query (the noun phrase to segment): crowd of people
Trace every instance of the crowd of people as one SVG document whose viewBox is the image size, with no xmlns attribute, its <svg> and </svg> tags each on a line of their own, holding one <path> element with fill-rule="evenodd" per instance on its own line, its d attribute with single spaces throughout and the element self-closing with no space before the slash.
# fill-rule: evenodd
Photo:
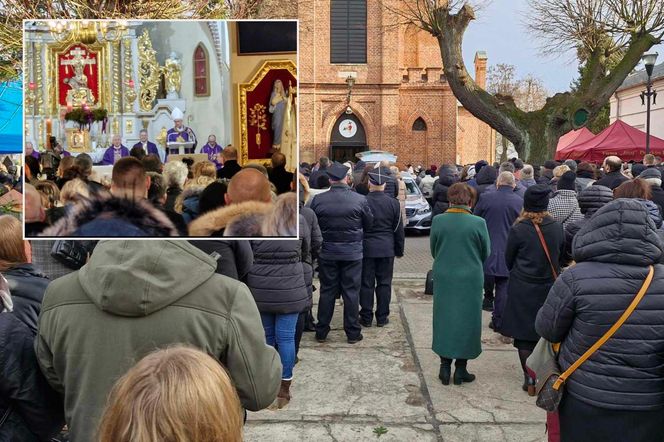
<svg viewBox="0 0 664 442">
<path fill-rule="evenodd" d="M 332 162 L 324 172 L 331 186 L 324 192 L 310 196 L 306 176 L 299 174 L 299 193 L 286 190 L 286 177 L 282 172 L 284 192 L 271 203 L 269 189 L 262 201 L 242 201 L 231 207 L 266 204 L 259 221 L 249 212 L 236 208 L 237 216 L 217 214 L 214 221 L 226 217 L 223 230 L 261 232 L 273 236 L 300 231 L 296 239 L 276 241 L 254 240 L 129 241 L 125 240 L 23 240 L 18 219 L 0 215 L 0 298 L 2 302 L 0 321 L 0 413 L 0 440 L 145 441 L 167 440 L 198 441 L 241 441 L 245 410 L 281 409 L 291 401 L 291 384 L 296 377 L 299 347 L 305 331 L 314 332 L 316 341 L 326 342 L 337 297 L 344 301 L 344 328 L 349 344 L 362 340 L 361 327 L 385 327 L 389 324 L 392 271 L 395 256 L 403 256 L 404 228 L 399 198 L 384 191 L 394 175 L 385 167 L 377 167 L 368 173 L 366 197 L 349 187 L 348 167 Z M 116 161 L 110 198 L 131 198 L 140 188 L 132 183 L 142 176 L 130 171 L 141 162 L 133 157 Z M 226 194 L 241 195 L 265 177 L 254 169 L 241 169 L 230 180 Z M 189 227 L 212 230 L 220 226 L 211 221 L 200 224 L 205 215 L 194 218 Z M 93 219 L 91 229 L 113 230 L 108 218 Z M 321 290 L 317 318 L 312 315 L 314 290 Z M 37 199 L 59 188 L 55 183 L 37 191 Z M 181 169 L 185 181 L 187 169 L 171 161 L 165 168 Z M 234 194 L 235 179 L 246 176 Z M 319 271 L 319 287 L 314 287 L 314 272 Z M 151 183 L 159 182 L 161 174 L 153 172 Z M 63 228 L 62 219 L 46 229 Z M 194 182 L 204 187 L 203 173 Z M 83 179 L 82 188 L 94 193 Z"/>
<path fill-rule="evenodd" d="M 23 194 L 22 196 L 23 182 L 20 173 L 21 168 L 16 163 L 11 156 L 7 155 L 0 162 L 0 213 L 12 214 L 13 216 L 20 217 L 23 211 Z"/>
<path fill-rule="evenodd" d="M 294 231 L 267 231 L 262 222 L 276 207 L 280 198 L 285 198 L 292 203 L 290 214 L 295 213 L 297 205 L 283 195 L 295 192 L 297 175 L 286 170 L 286 157 L 279 152 L 273 153 L 269 169 L 259 164 L 238 165 L 236 148 L 228 146 L 217 154 L 218 163 L 208 160 L 196 162 L 187 158 L 162 163 L 158 154 L 147 154 L 139 142 L 127 155 L 116 158 L 112 164 L 112 176 L 97 176 L 90 156 L 84 153 L 74 156 L 58 156 L 54 164 L 41 162 L 32 153 L 25 156 L 26 194 L 25 216 L 27 237 L 47 236 L 53 237 L 147 237 L 196 236 L 295 236 Z M 249 229 L 239 218 L 254 220 Z M 289 221 L 296 224 L 298 219 L 294 218 Z"/>
<path fill-rule="evenodd" d="M 322 157 L 316 164 L 301 164 L 296 177 L 244 167 L 227 181 L 216 179 L 215 165 L 168 162 L 161 171 L 147 171 L 143 161 L 131 157 L 117 160 L 109 191 L 88 177 L 65 175 L 26 184 L 26 204 L 43 208 L 50 201 L 73 199 L 60 215 L 50 207 L 39 220 L 45 232 L 75 228 L 84 233 L 128 229 L 103 215 L 81 223 L 81 207 L 102 206 L 113 199 L 133 201 L 134 208 L 148 203 L 168 221 L 167 207 L 184 219 L 190 234 L 198 236 L 297 236 L 292 240 L 90 241 L 22 239 L 20 222 L 12 216 L 0 216 L 0 389 L 0 434 L 9 440 L 142 441 L 167 440 L 169 436 L 198 441 L 241 440 L 245 410 L 281 409 L 291 401 L 291 384 L 297 377 L 298 352 L 305 332 L 312 332 L 319 343 L 327 342 L 337 298 L 342 298 L 344 336 L 351 345 L 363 340 L 362 328 L 389 326 L 394 260 L 404 254 L 403 180 L 390 164 L 341 164 Z M 660 420 L 664 415 L 664 374 L 660 358 L 664 352 L 664 293 L 661 167 L 657 158 L 647 155 L 642 164 L 624 164 L 618 157 L 608 157 L 601 167 L 569 161 L 534 167 L 517 159 L 492 166 L 484 161 L 463 168 L 449 165 L 409 171 L 434 207 L 430 239 L 433 267 L 433 350 L 440 358 L 439 379 L 443 385 L 474 382 L 468 362 L 481 354 L 482 310 L 491 311 L 490 328 L 516 347 L 525 393 L 536 395 L 538 376 L 528 362 L 540 338 L 560 345 L 557 362 L 566 371 L 627 309 L 653 265 L 655 276 L 642 302 L 621 328 L 567 379 L 559 413 L 548 415 L 549 440 L 655 440 L 661 439 Z M 224 191 L 226 206 L 208 212 L 200 209 Z M 64 170 L 80 173 L 80 155 Z M 316 319 L 312 311 L 315 290 L 320 291 Z M 268 178 L 282 193 L 275 198 Z M 189 200 L 197 194 L 197 207 Z"/>
<path fill-rule="evenodd" d="M 477 358 L 481 351 L 482 309 L 493 312 L 489 327 L 516 348 L 523 377 L 522 389 L 530 395 L 542 394 L 538 382 L 546 373 L 534 373 L 528 360 L 540 339 L 560 345 L 557 360 L 561 371 L 574 370 L 567 380 L 558 412 L 547 414 L 549 441 L 615 440 L 644 441 L 662 440 L 661 420 L 664 416 L 664 373 L 661 361 L 664 354 L 664 309 L 664 240 L 661 159 L 646 154 L 642 163 L 628 164 L 611 155 L 600 166 L 568 160 L 561 164 L 550 160 L 538 169 L 517 159 L 492 166 L 483 161 L 461 169 L 444 165 L 438 168 L 438 179 L 420 179 L 440 212 L 433 217 L 430 239 L 434 265 L 433 351 L 440 356 L 439 380 L 445 385 L 472 382 L 476 377 L 467 370 L 467 360 Z M 574 363 L 621 318 L 643 285 L 652 265 L 655 273 L 643 299 L 614 334 L 579 365 Z M 451 364 L 454 359 L 456 368 L 452 377 Z"/>
</svg>

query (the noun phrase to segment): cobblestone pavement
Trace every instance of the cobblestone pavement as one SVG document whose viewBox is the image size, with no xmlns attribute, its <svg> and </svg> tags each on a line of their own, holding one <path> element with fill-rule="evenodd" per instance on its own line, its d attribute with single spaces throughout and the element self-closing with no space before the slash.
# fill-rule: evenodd
<svg viewBox="0 0 664 442">
<path fill-rule="evenodd" d="M 437 378 L 439 359 L 431 350 L 431 322 L 432 298 L 423 294 L 423 280 L 396 280 L 389 324 L 383 328 L 372 327 L 363 330 L 364 340 L 354 345 L 347 344 L 342 327 L 342 307 L 337 306 L 327 343 L 317 344 L 312 333 L 305 333 L 294 376 L 291 403 L 282 410 L 250 413 L 245 431 L 246 441 L 545 441 L 544 425 L 545 415 L 521 389 L 522 379 L 516 351 L 486 327 L 490 317 L 484 313 L 483 352 L 477 360 L 469 361 L 468 369 L 478 376 L 475 382 L 458 386 L 443 386 Z M 415 246 L 425 239 L 419 238 L 410 245 Z"/>
<path fill-rule="evenodd" d="M 395 279 L 410 278 L 424 279 L 427 271 L 432 268 L 433 260 L 431 256 L 429 238 L 429 234 L 407 233 L 406 236 L 404 256 L 395 260 L 394 275 Z"/>
</svg>

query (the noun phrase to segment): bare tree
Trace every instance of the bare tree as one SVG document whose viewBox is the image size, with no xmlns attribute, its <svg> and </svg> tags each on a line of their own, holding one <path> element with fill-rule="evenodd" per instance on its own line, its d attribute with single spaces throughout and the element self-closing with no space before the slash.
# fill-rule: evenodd
<svg viewBox="0 0 664 442">
<path fill-rule="evenodd" d="M 478 86 L 468 73 L 462 57 L 463 36 L 468 26 L 476 17 L 476 5 L 455 0 L 408 0 L 396 13 L 401 17 L 421 27 L 438 39 L 446 77 L 456 97 L 466 109 L 513 142 L 521 157 L 532 162 L 542 161 L 553 156 L 558 138 L 571 129 L 592 122 L 627 76 L 638 64 L 643 53 L 664 38 L 664 1 L 658 0 L 529 0 L 528 28 L 542 41 L 542 48 L 547 51 L 576 50 L 585 68 L 577 90 L 557 94 L 549 98 L 541 109 L 530 111 L 520 110 L 513 97 L 487 92 Z M 610 61 L 616 57 L 620 60 L 612 66 Z"/>
</svg>

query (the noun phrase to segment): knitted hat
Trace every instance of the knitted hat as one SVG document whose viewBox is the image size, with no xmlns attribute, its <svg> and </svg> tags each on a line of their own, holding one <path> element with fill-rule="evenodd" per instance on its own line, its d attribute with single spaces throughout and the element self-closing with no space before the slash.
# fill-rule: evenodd
<svg viewBox="0 0 664 442">
<path fill-rule="evenodd" d="M 526 191 L 524 197 L 524 210 L 527 212 L 542 212 L 547 211 L 551 192 L 549 186 L 542 184 L 530 186 Z"/>
<path fill-rule="evenodd" d="M 569 167 L 571 171 L 576 172 L 578 164 L 577 163 L 575 160 L 567 159 L 569 160 L 565 160 L 563 164 L 568 166 Z"/>
<path fill-rule="evenodd" d="M 559 165 L 558 164 L 556 161 L 549 160 L 545 162 L 543 167 L 547 169 L 552 170 Z"/>
<path fill-rule="evenodd" d="M 663 178 L 661 172 L 657 169 L 653 167 L 649 168 L 647 168 L 637 176 L 640 178 L 644 179 L 655 178 L 659 179 Z"/>
<path fill-rule="evenodd" d="M 633 164 L 631 169 L 632 173 L 632 176 L 636 177 L 638 176 L 647 169 L 645 165 L 638 163 L 637 164 Z"/>
<path fill-rule="evenodd" d="M 557 190 L 576 190 L 576 184 L 575 182 L 576 178 L 576 174 L 571 171 L 566 171 L 559 179 L 557 185 Z"/>
<path fill-rule="evenodd" d="M 200 195 L 199 200 L 199 213 L 202 214 L 216 209 L 225 206 L 224 196 L 227 191 L 227 185 L 218 181 L 214 181 L 205 188 Z"/>
</svg>

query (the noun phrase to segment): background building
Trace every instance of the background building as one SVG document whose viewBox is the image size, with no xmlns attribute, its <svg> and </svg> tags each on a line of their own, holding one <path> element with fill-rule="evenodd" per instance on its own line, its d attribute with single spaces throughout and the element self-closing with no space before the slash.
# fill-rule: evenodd
<svg viewBox="0 0 664 442">
<path fill-rule="evenodd" d="M 314 0 L 299 3 L 300 35 L 300 153 L 302 161 L 312 161 L 324 154 L 338 160 L 353 159 L 355 153 L 368 149 L 390 150 L 399 156 L 399 163 L 427 166 L 432 164 L 451 163 L 466 164 L 482 159 L 494 160 L 494 132 L 459 105 L 445 78 L 438 43 L 431 35 L 411 25 L 400 24 L 394 10 L 402 5 L 402 1 L 356 0 Z M 487 55 L 479 51 L 475 58 L 476 81 L 484 88 L 486 81 Z M 349 78 L 353 84 L 348 104 Z"/>
<path fill-rule="evenodd" d="M 645 70 L 641 70 L 630 75 L 618 89 L 611 98 L 610 103 L 610 123 L 620 120 L 632 126 L 645 132 L 646 128 L 646 107 L 642 102 L 640 96 L 641 92 L 646 90 L 646 84 L 647 78 Z M 664 62 L 654 67 L 652 76 L 653 90 L 660 91 L 656 105 L 651 103 L 651 135 L 664 139 Z"/>
</svg>

